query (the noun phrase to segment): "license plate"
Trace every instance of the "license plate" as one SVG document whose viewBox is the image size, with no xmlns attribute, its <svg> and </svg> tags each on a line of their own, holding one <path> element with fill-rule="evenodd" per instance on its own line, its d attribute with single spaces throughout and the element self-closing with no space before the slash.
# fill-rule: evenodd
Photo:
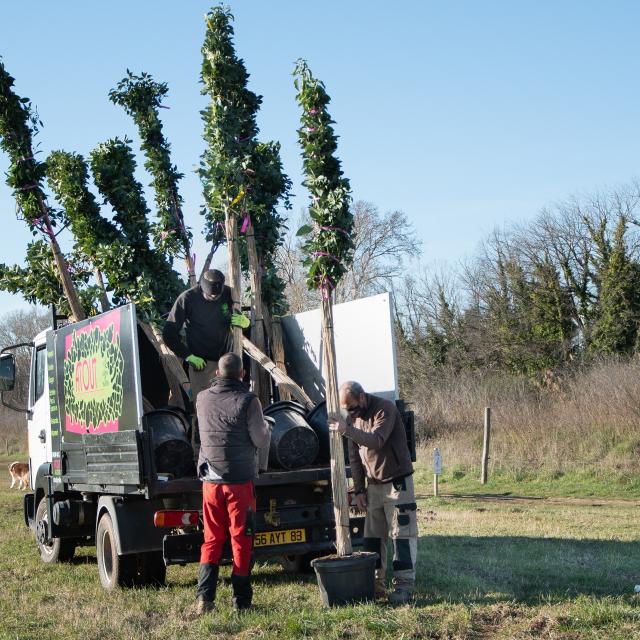
<svg viewBox="0 0 640 640">
<path fill-rule="evenodd" d="M 255 533 L 254 546 L 258 547 L 305 542 L 306 538 L 306 534 L 305 529 L 294 529 L 290 530 L 274 531 Z"/>
</svg>

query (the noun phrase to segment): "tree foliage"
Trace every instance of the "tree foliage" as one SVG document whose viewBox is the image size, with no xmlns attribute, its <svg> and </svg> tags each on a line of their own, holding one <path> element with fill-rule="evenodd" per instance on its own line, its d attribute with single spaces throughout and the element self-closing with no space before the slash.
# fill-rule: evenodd
<svg viewBox="0 0 640 640">
<path fill-rule="evenodd" d="M 302 149 L 304 176 L 303 184 L 310 192 L 311 202 L 308 212 L 315 226 L 303 226 L 298 233 L 308 237 L 302 248 L 306 256 L 304 263 L 307 270 L 307 285 L 313 289 L 321 289 L 325 292 L 333 290 L 346 272 L 353 257 L 353 216 L 350 210 L 351 199 L 349 182 L 343 175 L 340 161 L 335 155 L 337 148 L 337 138 L 332 126 L 333 122 L 327 109 L 330 99 L 322 82 L 314 78 L 305 60 L 298 60 L 294 72 L 298 103 L 302 109 L 301 126 L 298 130 L 299 143 Z"/>
<path fill-rule="evenodd" d="M 214 242 L 224 234 L 225 211 L 229 210 L 241 223 L 250 218 L 253 225 L 258 256 L 262 273 L 263 302 L 272 313 L 280 314 L 285 311 L 284 286 L 277 273 L 275 257 L 286 229 L 284 217 L 278 211 L 279 207 L 290 208 L 289 197 L 291 182 L 283 170 L 279 143 L 257 141 L 258 129 L 256 116 L 263 99 L 248 88 L 249 75 L 243 61 L 236 55 L 233 40 L 232 14 L 228 8 L 219 6 L 212 9 L 206 16 L 207 29 L 202 49 L 203 59 L 201 74 L 202 92 L 210 97 L 210 102 L 202 112 L 206 148 L 200 163 L 200 173 L 206 205 L 204 210 L 206 238 Z M 240 236 L 240 254 L 243 271 L 247 274 L 248 260 L 245 238 Z"/>
<path fill-rule="evenodd" d="M 119 225 L 131 253 L 121 257 L 124 261 L 115 256 L 108 266 L 109 270 L 118 273 L 125 280 L 130 273 L 133 277 L 126 285 L 128 298 L 136 302 L 142 313 L 151 318 L 157 318 L 168 310 L 177 296 L 186 287 L 162 253 L 153 249 L 149 243 L 150 225 L 148 221 L 148 211 L 141 184 L 134 177 L 136 162 L 128 140 L 114 138 L 97 146 L 90 154 L 91 167 L 95 182 L 106 203 L 110 204 L 114 212 L 114 219 Z"/>
<path fill-rule="evenodd" d="M 186 227 L 182 210 L 183 200 L 179 193 L 178 184 L 183 175 L 171 161 L 170 146 L 165 137 L 159 113 L 163 100 L 168 92 L 167 84 L 154 81 L 151 75 L 144 72 L 137 76 L 127 69 L 127 74 L 109 94 L 111 101 L 118 105 L 123 106 L 128 115 L 132 117 L 138 129 L 141 140 L 141 146 L 146 158 L 145 167 L 152 176 L 158 222 L 151 225 L 154 244 L 160 251 L 172 257 L 177 256 L 190 259 L 191 230 Z"/>
</svg>

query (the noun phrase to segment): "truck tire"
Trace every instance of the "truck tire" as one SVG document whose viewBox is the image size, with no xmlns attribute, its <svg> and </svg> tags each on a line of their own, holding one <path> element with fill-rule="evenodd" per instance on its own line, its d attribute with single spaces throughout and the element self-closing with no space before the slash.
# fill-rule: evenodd
<svg viewBox="0 0 640 640">
<path fill-rule="evenodd" d="M 36 542 L 41 560 L 46 564 L 50 564 L 62 562 L 68 562 L 73 558 L 76 544 L 75 540 L 69 539 L 54 538 L 50 543 L 47 540 L 49 528 L 46 498 L 42 498 L 38 504 L 35 516 L 35 534 Z"/>
<path fill-rule="evenodd" d="M 117 550 L 115 533 L 111 516 L 106 512 L 100 519 L 97 527 L 96 538 L 96 549 L 98 569 L 101 583 L 104 588 L 109 590 L 119 587 L 130 586 L 134 584 L 137 571 L 137 555 L 118 555 Z"/>
</svg>

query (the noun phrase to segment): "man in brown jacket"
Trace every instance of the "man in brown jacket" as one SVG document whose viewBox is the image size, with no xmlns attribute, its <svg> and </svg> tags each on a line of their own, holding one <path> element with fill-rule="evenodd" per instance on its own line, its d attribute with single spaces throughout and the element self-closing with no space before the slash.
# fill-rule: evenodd
<svg viewBox="0 0 640 640">
<path fill-rule="evenodd" d="M 415 587 L 417 548 L 417 530 L 416 507 L 412 474 L 413 469 L 404 426 L 401 415 L 393 402 L 365 392 L 359 383 L 350 380 L 340 386 L 340 404 L 343 415 L 330 417 L 330 427 L 349 439 L 349 456 L 357 506 L 366 511 L 364 541 L 366 550 L 378 552 L 381 559 L 376 571 L 376 595 L 385 595 L 385 573 L 387 558 L 387 541 L 390 536 L 393 546 L 393 591 L 387 596 L 392 604 L 403 604 L 411 601 Z"/>
</svg>

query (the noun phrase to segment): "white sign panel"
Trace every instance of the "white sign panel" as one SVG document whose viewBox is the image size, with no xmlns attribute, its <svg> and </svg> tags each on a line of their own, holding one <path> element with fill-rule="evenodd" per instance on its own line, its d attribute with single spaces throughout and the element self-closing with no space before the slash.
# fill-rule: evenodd
<svg viewBox="0 0 640 640">
<path fill-rule="evenodd" d="M 441 453 L 439 448 L 434 448 L 433 458 L 434 474 L 437 475 L 442 475 L 442 462 Z"/>
<path fill-rule="evenodd" d="M 399 398 L 394 326 L 391 293 L 386 293 L 337 305 L 333 307 L 338 383 L 350 380 L 358 381 L 366 391 L 394 401 Z M 325 398 L 323 372 L 321 324 L 321 310 L 315 310 L 282 318 L 287 369 L 289 374 L 307 393 L 316 403 Z"/>
</svg>

